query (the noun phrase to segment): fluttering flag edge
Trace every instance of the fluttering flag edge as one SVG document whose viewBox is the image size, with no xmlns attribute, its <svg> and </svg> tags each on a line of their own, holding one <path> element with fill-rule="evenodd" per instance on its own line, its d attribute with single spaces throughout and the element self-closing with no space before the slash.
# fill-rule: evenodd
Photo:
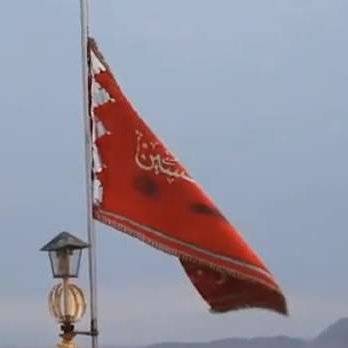
<svg viewBox="0 0 348 348">
<path fill-rule="evenodd" d="M 135 228 L 131 228 L 128 226 L 115 220 L 111 215 L 103 213 L 104 212 L 96 207 L 94 209 L 94 218 L 103 223 L 118 230 L 119 231 L 127 234 L 161 251 L 179 258 L 179 259 L 188 261 L 195 264 L 206 266 L 211 269 L 227 275 L 235 279 L 239 279 L 264 288 L 265 291 L 269 292 L 269 295 L 275 296 L 276 301 L 268 302 L 263 304 L 257 303 L 252 303 L 230 307 L 221 308 L 217 308 L 210 306 L 210 313 L 224 313 L 233 310 L 257 308 L 271 310 L 283 315 L 288 316 L 289 314 L 285 297 L 284 296 L 279 288 L 275 286 L 271 286 L 257 278 L 232 270 L 222 265 L 218 266 L 212 262 L 207 261 L 200 257 L 193 257 L 188 253 L 169 246 L 146 236 Z"/>
</svg>

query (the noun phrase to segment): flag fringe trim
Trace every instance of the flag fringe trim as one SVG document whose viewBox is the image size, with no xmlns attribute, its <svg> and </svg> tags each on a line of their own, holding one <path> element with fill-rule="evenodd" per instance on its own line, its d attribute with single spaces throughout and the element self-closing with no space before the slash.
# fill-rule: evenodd
<svg viewBox="0 0 348 348">
<path fill-rule="evenodd" d="M 161 251 L 196 264 L 206 266 L 213 270 L 241 280 L 247 281 L 264 286 L 265 288 L 279 296 L 283 304 L 282 308 L 275 308 L 276 311 L 284 315 L 288 315 L 288 312 L 285 299 L 279 288 L 250 275 L 246 275 L 223 266 L 224 265 L 218 266 L 210 261 L 205 260 L 199 257 L 196 258 L 183 251 L 177 250 L 162 243 L 145 236 L 140 232 L 121 223 L 116 221 L 113 217 L 104 215 L 104 213 L 98 208 L 94 210 L 94 216 L 97 220 L 122 232 L 134 237 L 143 242 Z M 224 309 L 223 307 L 218 309 L 214 308 L 210 308 L 211 313 L 223 313 L 228 311 L 231 309 L 227 307 Z M 252 306 L 245 305 L 245 306 L 242 305 L 237 308 L 235 307 L 232 309 L 239 309 L 252 308 Z M 267 308 L 267 306 L 257 306 L 263 308 Z"/>
<path fill-rule="evenodd" d="M 194 252 L 200 253 L 212 258 L 219 259 L 219 261 L 228 263 L 236 267 L 243 267 L 247 268 L 251 272 L 255 272 L 267 278 L 273 284 L 273 278 L 271 274 L 263 269 L 259 267 L 249 263 L 223 255 L 220 255 L 197 246 L 191 243 L 182 241 L 175 238 L 166 234 L 161 231 L 148 226 L 137 222 L 124 216 L 110 212 L 100 209 L 98 209 L 98 216 L 102 216 L 108 219 L 112 219 L 117 224 L 119 224 L 128 228 L 125 224 L 129 224 L 135 226 L 130 228 L 133 229 L 140 228 L 146 232 L 163 239 L 166 239 L 168 242 L 175 243 L 184 247 L 190 249 Z M 120 222 L 121 219 L 124 223 Z M 227 266 L 226 269 L 230 269 Z M 275 285 L 274 288 L 278 288 Z M 164 244 L 159 242 L 157 243 Z"/>
</svg>

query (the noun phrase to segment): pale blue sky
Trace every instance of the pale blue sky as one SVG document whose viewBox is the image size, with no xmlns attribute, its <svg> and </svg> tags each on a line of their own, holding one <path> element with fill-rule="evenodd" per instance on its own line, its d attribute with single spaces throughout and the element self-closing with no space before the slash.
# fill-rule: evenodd
<svg viewBox="0 0 348 348">
<path fill-rule="evenodd" d="M 347 314 L 348 277 L 346 273 L 348 168 L 347 160 L 348 134 L 348 48 L 347 2 L 343 0 L 188 0 L 165 1 L 161 0 L 94 0 L 92 8 L 92 30 L 104 53 L 127 93 L 144 117 L 176 153 L 263 257 L 282 285 L 290 303 L 291 317 L 287 320 L 268 312 L 248 311 L 218 316 L 210 314 L 183 274 L 175 259 L 153 250 L 104 226 L 98 225 L 100 317 L 103 343 L 141 344 L 167 340 L 206 340 L 231 336 L 282 334 L 313 336 L 332 321 Z M 80 72 L 79 9 L 77 0 L 1 1 L 0 20 L 0 91 L 1 123 L 0 152 L 2 161 L 0 215 L 3 249 L 0 255 L 1 284 L 0 289 L 0 343 L 48 345 L 56 341 L 56 326 L 47 313 L 46 298 L 52 282 L 46 256 L 38 252 L 42 244 L 64 228 L 84 238 L 84 186 Z"/>
</svg>

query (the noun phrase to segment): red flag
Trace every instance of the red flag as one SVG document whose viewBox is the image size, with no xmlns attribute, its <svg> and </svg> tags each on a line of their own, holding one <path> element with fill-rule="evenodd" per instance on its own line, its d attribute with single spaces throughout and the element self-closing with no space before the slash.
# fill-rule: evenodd
<svg viewBox="0 0 348 348">
<path fill-rule="evenodd" d="M 287 312 L 285 299 L 277 283 L 260 258 L 248 245 L 239 232 L 227 220 L 208 196 L 172 154 L 145 123 L 123 93 L 94 42 L 90 40 L 89 46 L 90 62 L 90 88 L 91 116 L 93 132 L 94 184 L 94 218 L 179 258 L 186 272 L 201 295 L 209 304 L 212 311 L 221 312 L 249 307 L 256 307 L 269 309 L 285 314 Z"/>
</svg>

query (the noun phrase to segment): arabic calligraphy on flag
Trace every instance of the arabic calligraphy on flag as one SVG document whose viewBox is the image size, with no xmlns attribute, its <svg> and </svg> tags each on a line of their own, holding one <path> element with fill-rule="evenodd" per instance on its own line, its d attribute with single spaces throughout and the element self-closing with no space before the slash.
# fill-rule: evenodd
<svg viewBox="0 0 348 348">
<path fill-rule="evenodd" d="M 149 142 L 145 140 L 142 131 L 136 130 L 137 145 L 136 146 L 135 161 L 138 166 L 143 170 L 152 172 L 156 175 L 164 175 L 169 183 L 173 183 L 175 179 L 181 179 L 193 181 L 187 172 L 174 157 L 174 156 L 165 149 L 160 143 L 151 141 Z"/>
<path fill-rule="evenodd" d="M 191 177 L 188 172 L 152 131 L 125 96 L 93 40 L 89 40 L 91 119 L 93 139 L 94 218 L 102 222 L 139 239 L 154 247 L 178 257 L 194 286 L 209 305 L 212 311 L 221 312 L 243 308 L 255 307 L 269 309 L 285 314 L 287 312 L 285 299 L 275 279 L 261 259 L 235 228 L 218 209 L 213 201 Z"/>
</svg>

